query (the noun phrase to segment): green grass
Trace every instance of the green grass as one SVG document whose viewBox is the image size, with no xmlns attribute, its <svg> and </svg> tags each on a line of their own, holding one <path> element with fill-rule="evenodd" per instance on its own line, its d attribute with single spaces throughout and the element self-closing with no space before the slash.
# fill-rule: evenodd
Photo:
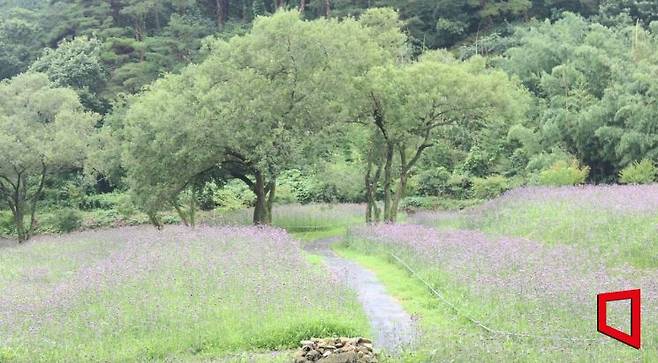
<svg viewBox="0 0 658 363">
<path fill-rule="evenodd" d="M 335 228 L 320 229 L 312 231 L 302 232 L 292 232 L 291 234 L 297 239 L 303 242 L 311 242 L 316 240 L 334 237 L 344 235 L 348 229 L 345 227 L 333 227 Z"/>
<path fill-rule="evenodd" d="M 406 354 L 399 359 L 406 362 L 517 362 L 630 362 L 634 361 L 653 362 L 658 361 L 657 351 L 653 348 L 638 351 L 611 340 L 593 344 L 564 342 L 530 338 L 512 338 L 488 333 L 461 317 L 439 300 L 417 279 L 375 247 L 352 242 L 348 245 L 335 246 L 335 251 L 343 257 L 354 261 L 373 271 L 391 295 L 398 299 L 406 310 L 413 316 L 418 318 L 422 332 L 419 344 L 415 351 Z M 516 301 L 501 301 L 494 296 L 484 299 L 473 294 L 463 286 L 452 283 L 450 277 L 440 271 L 440 266 L 426 267 L 415 265 L 422 277 L 428 281 L 450 301 L 458 306 L 461 312 L 480 320 L 494 328 L 518 332 L 530 332 L 546 334 L 540 327 L 531 326 L 519 316 L 524 311 L 531 312 L 542 307 L 520 299 Z M 565 323 L 570 336 L 596 335 L 592 322 L 577 319 L 562 311 L 554 311 Z M 645 345 L 656 346 L 658 342 L 655 334 L 645 335 Z"/>
<path fill-rule="evenodd" d="M 358 204 L 309 204 L 305 205 L 295 204 L 275 205 L 273 209 L 272 225 L 286 230 L 292 233 L 309 233 L 333 229 L 344 228 L 364 222 L 365 206 Z M 200 220 L 213 224 L 230 225 L 248 225 L 252 223 L 253 208 L 244 208 L 244 209 L 225 211 L 218 210 L 201 213 Z"/>
<path fill-rule="evenodd" d="M 323 266 L 324 262 L 324 258 L 322 256 L 311 254 L 306 254 L 306 258 L 307 260 L 311 265 L 320 267 Z"/>
<path fill-rule="evenodd" d="M 283 204 L 274 206 L 272 226 L 285 229 L 289 232 L 298 234 L 301 239 L 308 240 L 312 239 L 316 236 L 331 236 L 338 231 L 343 231 L 348 227 L 364 223 L 365 206 L 358 204 Z M 150 224 L 150 220 L 145 213 L 135 210 L 125 211 L 114 204 L 95 209 L 81 210 L 76 213 L 80 220 L 79 230 L 85 230 Z M 234 210 L 223 210 L 218 208 L 210 211 L 197 211 L 197 223 L 215 225 L 252 225 L 253 208 L 245 208 Z M 34 234 L 58 234 L 64 232 L 57 217 L 62 208 L 49 207 L 39 211 L 38 216 L 38 224 Z M 10 211 L 0 210 L 0 236 L 15 236 L 13 220 Z M 174 210 L 160 212 L 161 221 L 165 224 L 181 224 L 181 219 Z"/>
</svg>

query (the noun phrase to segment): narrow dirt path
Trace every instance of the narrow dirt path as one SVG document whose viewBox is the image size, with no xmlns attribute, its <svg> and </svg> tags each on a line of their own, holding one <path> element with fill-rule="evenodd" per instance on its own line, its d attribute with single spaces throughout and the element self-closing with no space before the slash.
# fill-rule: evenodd
<svg viewBox="0 0 658 363">
<path fill-rule="evenodd" d="M 384 286 L 380 283 L 374 273 L 365 269 L 358 264 L 344 259 L 336 255 L 330 248 L 330 244 L 337 242 L 339 238 L 332 238 L 319 240 L 308 244 L 305 248 L 308 252 L 325 257 L 327 268 L 349 287 L 356 291 L 359 299 L 370 322 L 374 336 L 374 343 L 376 348 L 390 353 L 400 352 L 401 349 L 412 344 L 417 334 L 416 325 L 411 317 L 393 297 L 386 293 Z"/>
</svg>

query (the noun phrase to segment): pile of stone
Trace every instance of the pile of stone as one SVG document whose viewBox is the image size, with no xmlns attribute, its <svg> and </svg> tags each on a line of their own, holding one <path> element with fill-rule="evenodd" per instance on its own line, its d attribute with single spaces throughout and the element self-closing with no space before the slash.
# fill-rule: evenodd
<svg viewBox="0 0 658 363">
<path fill-rule="evenodd" d="M 335 338 L 319 339 L 315 338 L 301 342 L 301 347 L 295 355 L 295 363 L 319 362 L 324 363 L 377 363 L 378 361 L 373 350 L 372 342 L 364 338 Z"/>
</svg>

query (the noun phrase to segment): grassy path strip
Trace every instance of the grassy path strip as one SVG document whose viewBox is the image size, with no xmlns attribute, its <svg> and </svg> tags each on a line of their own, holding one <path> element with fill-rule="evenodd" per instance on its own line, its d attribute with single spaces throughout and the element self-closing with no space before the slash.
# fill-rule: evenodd
<svg viewBox="0 0 658 363">
<path fill-rule="evenodd" d="M 639 352 L 610 340 L 604 343 L 571 344 L 567 342 L 528 338 L 520 339 L 490 334 L 472 324 L 455 313 L 432 294 L 423 283 L 416 279 L 404 268 L 385 255 L 377 254 L 369 254 L 341 245 L 334 245 L 333 249 L 339 256 L 357 263 L 374 273 L 385 287 L 388 293 L 395 297 L 408 312 L 418 320 L 421 333 L 420 338 L 415 350 L 402 357 L 404 362 L 432 362 L 453 361 L 460 362 L 483 361 L 510 361 L 531 362 L 564 361 L 592 362 L 605 361 L 625 362 L 637 361 L 656 362 L 656 357 L 651 348 Z M 462 306 L 471 316 L 484 316 L 495 306 L 485 301 L 478 303 L 469 303 Z M 443 292 L 450 301 L 463 301 L 464 295 L 459 290 L 448 289 Z M 507 316 L 504 311 L 500 311 L 501 316 Z"/>
<path fill-rule="evenodd" d="M 468 331 L 472 333 L 478 333 L 482 331 L 456 317 L 453 311 L 436 299 L 423 283 L 411 276 L 406 270 L 384 257 L 377 255 L 367 255 L 338 244 L 332 247 L 335 253 L 344 258 L 357 263 L 374 273 L 385 287 L 387 292 L 394 296 L 409 313 L 421 322 L 421 328 L 430 328 L 445 331 Z"/>
<path fill-rule="evenodd" d="M 325 238 L 306 246 L 307 251 L 313 254 L 322 256 L 325 264 L 328 268 L 340 281 L 344 281 L 348 287 L 356 291 L 359 300 L 363 307 L 364 311 L 370 322 L 376 348 L 391 353 L 396 353 L 413 344 L 417 337 L 416 325 L 411 317 L 396 300 L 387 293 L 385 288 L 371 271 L 366 270 L 358 264 L 339 257 L 329 248 L 331 244 L 337 242 L 340 238 Z"/>
<path fill-rule="evenodd" d="M 455 361 L 462 362 L 495 360 L 499 357 L 513 361 L 542 362 L 541 358 L 530 355 L 518 344 L 506 339 L 497 340 L 487 333 L 473 325 L 456 314 L 446 305 L 441 302 L 429 291 L 425 285 L 387 257 L 382 255 L 368 255 L 336 243 L 332 248 L 337 255 L 354 262 L 373 272 L 385 287 L 387 292 L 400 302 L 404 309 L 410 313 L 417 322 L 420 331 L 419 340 L 415 349 L 402 355 L 400 361 L 407 362 L 424 362 Z M 455 291 L 447 291 L 447 298 L 459 298 L 451 294 L 460 294 Z"/>
</svg>

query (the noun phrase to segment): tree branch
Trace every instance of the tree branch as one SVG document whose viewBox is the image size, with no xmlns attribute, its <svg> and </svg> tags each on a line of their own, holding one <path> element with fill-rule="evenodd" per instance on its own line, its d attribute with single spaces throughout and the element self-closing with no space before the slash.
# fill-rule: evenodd
<svg viewBox="0 0 658 363">
<path fill-rule="evenodd" d="M 374 92 L 371 92 L 370 95 L 373 101 L 373 115 L 375 122 L 375 124 L 382 134 L 384 138 L 387 142 L 390 141 L 385 127 L 383 123 L 384 121 L 384 116 L 382 112 L 381 105 L 380 101 L 375 96 Z"/>
<path fill-rule="evenodd" d="M 236 178 L 243 181 L 252 191 L 255 191 L 255 183 L 245 175 L 240 173 L 232 172 L 231 171 L 231 175 Z"/>
<path fill-rule="evenodd" d="M 12 188 L 15 188 L 15 184 L 6 176 L 2 175 L 0 175 L 0 179 L 4 180 L 8 183 L 9 183 Z"/>
</svg>

